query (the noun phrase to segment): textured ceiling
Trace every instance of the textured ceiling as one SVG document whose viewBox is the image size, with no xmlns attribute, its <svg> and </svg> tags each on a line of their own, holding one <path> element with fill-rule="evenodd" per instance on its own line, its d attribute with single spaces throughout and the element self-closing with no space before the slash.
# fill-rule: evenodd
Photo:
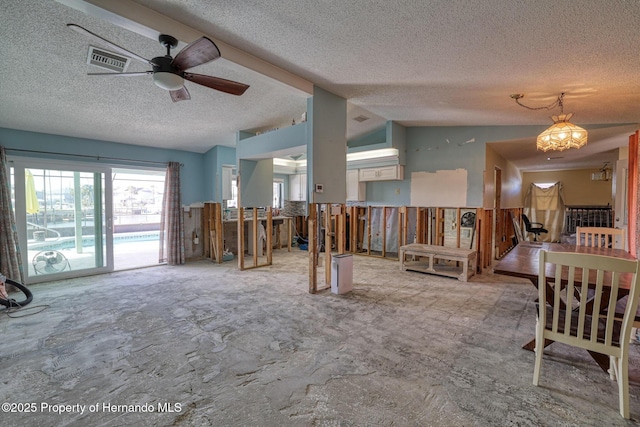
<svg viewBox="0 0 640 427">
<path fill-rule="evenodd" d="M 617 0 L 511 2 L 506 0 L 464 1 L 406 1 L 282 0 L 276 1 L 140 0 L 136 3 L 262 59 L 347 99 L 349 137 L 360 135 L 393 120 L 408 126 L 491 125 L 551 125 L 549 116 L 560 111 L 531 111 L 515 105 L 509 94 L 526 93 L 523 103 L 536 107 L 549 104 L 565 91 L 565 112 L 575 112 L 573 122 L 589 129 L 607 125 L 591 132 L 588 148 L 564 153 L 552 166 L 533 146 L 535 134 L 521 140 L 496 142 L 492 147 L 524 169 L 562 168 L 601 163 L 600 153 L 626 144 L 628 135 L 640 122 L 640 2 Z M 0 126 L 20 129 L 203 152 L 217 144 L 234 145 L 236 130 L 264 130 L 288 125 L 306 110 L 306 96 L 255 72 L 221 59 L 194 70 L 250 84 L 251 88 L 239 98 L 187 83 L 193 100 L 175 104 L 147 78 L 102 78 L 85 76 L 94 68 L 85 64 L 89 41 L 64 26 L 72 21 L 147 58 L 163 53 L 158 42 L 53 1 L 3 0 L 3 48 Z M 350 119 L 359 115 L 372 117 L 361 124 Z M 133 63 L 129 71 L 145 70 L 144 64 Z"/>
</svg>

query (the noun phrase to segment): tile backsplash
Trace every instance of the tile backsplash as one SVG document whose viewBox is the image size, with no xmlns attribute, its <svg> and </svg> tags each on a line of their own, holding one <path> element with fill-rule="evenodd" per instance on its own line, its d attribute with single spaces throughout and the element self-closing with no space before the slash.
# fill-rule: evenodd
<svg viewBox="0 0 640 427">
<path fill-rule="evenodd" d="M 284 206 L 281 212 L 282 215 L 291 217 L 298 216 L 307 216 L 307 203 L 304 201 L 292 201 L 284 200 Z"/>
</svg>

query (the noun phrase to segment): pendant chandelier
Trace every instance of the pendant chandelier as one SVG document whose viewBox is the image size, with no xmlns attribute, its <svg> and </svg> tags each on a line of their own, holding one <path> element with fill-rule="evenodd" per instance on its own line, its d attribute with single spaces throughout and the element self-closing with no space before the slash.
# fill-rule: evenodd
<svg viewBox="0 0 640 427">
<path fill-rule="evenodd" d="M 525 95 L 519 94 L 510 95 L 518 105 L 531 110 L 552 109 L 559 106 L 561 114 L 550 118 L 554 121 L 554 124 L 543 132 L 537 138 L 536 145 L 537 149 L 545 152 L 550 150 L 561 151 L 573 148 L 579 149 L 586 144 L 588 132 L 583 128 L 573 124 L 569 121 L 574 113 L 563 114 L 563 103 L 564 93 L 562 93 L 555 102 L 547 106 L 535 108 L 529 107 L 523 104 L 519 100 Z"/>
</svg>

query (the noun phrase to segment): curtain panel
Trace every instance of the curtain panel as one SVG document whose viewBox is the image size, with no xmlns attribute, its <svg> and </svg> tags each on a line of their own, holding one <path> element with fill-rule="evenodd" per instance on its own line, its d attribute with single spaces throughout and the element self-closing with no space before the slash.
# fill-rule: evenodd
<svg viewBox="0 0 640 427">
<path fill-rule="evenodd" d="M 180 163 L 174 162 L 170 162 L 167 167 L 163 199 L 163 208 L 161 218 L 160 230 L 159 261 L 174 265 L 185 264 L 184 234 L 184 226 L 181 208 L 180 179 Z"/>
<path fill-rule="evenodd" d="M 24 276 L 22 263 L 18 241 L 17 230 L 11 197 L 11 189 L 8 166 L 4 147 L 0 146 L 0 273 L 12 279 L 21 283 L 24 281 Z"/>
<path fill-rule="evenodd" d="M 531 222 L 535 222 L 542 223 L 545 229 L 549 231 L 548 235 L 541 234 L 542 241 L 553 242 L 560 242 L 565 220 L 565 205 L 562 182 L 558 182 L 549 188 L 541 188 L 532 183 L 525 197 L 524 204 L 524 213 L 529 217 Z"/>
<path fill-rule="evenodd" d="M 639 229 L 637 225 L 639 220 L 640 210 L 638 207 L 639 193 L 640 187 L 638 183 L 640 179 L 638 166 L 640 161 L 639 153 L 640 131 L 636 131 L 635 133 L 629 136 L 628 171 L 628 226 L 628 245 L 629 251 L 632 255 L 637 257 L 639 252 L 638 242 L 640 242 L 640 236 L 638 236 Z"/>
</svg>

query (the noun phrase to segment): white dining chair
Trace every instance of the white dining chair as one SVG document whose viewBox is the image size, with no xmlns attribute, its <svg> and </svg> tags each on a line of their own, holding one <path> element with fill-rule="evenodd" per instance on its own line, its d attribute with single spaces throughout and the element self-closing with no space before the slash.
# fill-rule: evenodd
<svg viewBox="0 0 640 427">
<path fill-rule="evenodd" d="M 625 250 L 625 230 L 616 228 L 604 227 L 576 227 L 576 246 L 605 247 L 610 247 Z"/>
<path fill-rule="evenodd" d="M 612 248 L 621 249 L 625 250 L 625 242 L 626 230 L 617 228 L 601 227 L 576 227 L 576 246 L 580 246 L 603 247 L 611 245 Z M 633 327 L 630 339 L 632 343 L 636 340 L 638 329 L 640 329 L 640 320 L 636 320 Z M 635 319 L 640 319 L 640 313 L 638 313 Z"/>
<path fill-rule="evenodd" d="M 539 384 L 545 340 L 555 341 L 609 356 L 610 362 L 609 372 L 612 379 L 617 381 L 618 386 L 620 414 L 625 418 L 629 418 L 629 396 L 628 359 L 630 348 L 630 337 L 640 294 L 640 283 L 638 279 L 639 261 L 600 255 L 562 252 L 548 252 L 541 249 L 539 261 L 538 290 L 538 301 L 547 303 L 539 303 L 536 330 L 535 362 L 533 380 L 534 386 Z M 621 318 L 616 315 L 616 304 L 626 293 L 619 288 L 622 276 L 631 282 L 625 310 Z M 587 288 L 593 288 L 593 300 L 576 297 L 573 288 L 580 288 L 579 295 L 588 295 Z M 566 288 L 566 301 L 560 298 L 561 291 Z M 553 274 L 548 277 L 546 272 L 550 264 Z M 609 301 L 600 311 L 601 302 Z"/>
</svg>

